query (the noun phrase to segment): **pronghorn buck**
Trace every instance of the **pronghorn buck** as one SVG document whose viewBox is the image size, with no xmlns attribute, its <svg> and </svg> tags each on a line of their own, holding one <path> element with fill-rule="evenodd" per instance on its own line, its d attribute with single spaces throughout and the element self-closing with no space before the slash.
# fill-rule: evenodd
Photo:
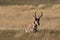
<svg viewBox="0 0 60 40">
<path fill-rule="evenodd" d="M 40 16 L 39 14 L 37 17 L 36 13 L 36 11 L 34 16 L 33 14 L 34 20 L 32 23 L 25 26 L 25 32 L 30 32 L 28 33 L 33 32 L 37 32 L 37 26 L 41 24 L 39 22 L 40 20 L 43 15 L 42 11 Z"/>
</svg>

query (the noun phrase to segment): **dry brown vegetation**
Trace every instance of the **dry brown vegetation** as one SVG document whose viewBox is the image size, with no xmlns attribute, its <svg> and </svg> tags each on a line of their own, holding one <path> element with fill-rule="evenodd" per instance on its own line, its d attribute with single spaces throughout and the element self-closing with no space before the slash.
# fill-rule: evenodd
<svg viewBox="0 0 60 40">
<path fill-rule="evenodd" d="M 46 1 L 42 0 L 37 0 L 39 1 L 35 0 L 31 1 L 33 0 L 28 1 L 30 0 L 24 0 L 26 1 L 22 0 L 14 0 L 16 1 L 12 0 L 14 1 L 10 0 L 7 0 L 3 1 L 5 0 L 0 0 L 0 40 L 60 40 L 60 0 L 44 0 Z M 41 25 L 39 26 L 38 27 L 38 31 L 35 33 L 25 33 L 24 30 L 25 25 L 32 22 L 33 20 L 33 16 L 36 10 L 38 16 L 39 14 L 40 16 L 40 12 L 43 12 L 43 16 L 40 21 Z"/>
</svg>

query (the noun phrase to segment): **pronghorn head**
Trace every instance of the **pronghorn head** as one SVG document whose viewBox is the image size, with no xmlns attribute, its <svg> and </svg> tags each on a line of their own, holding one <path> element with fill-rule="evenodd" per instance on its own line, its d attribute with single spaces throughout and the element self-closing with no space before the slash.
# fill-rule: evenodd
<svg viewBox="0 0 60 40">
<path fill-rule="evenodd" d="M 43 15 L 42 11 L 40 16 L 39 14 L 37 17 L 36 13 L 36 11 L 34 16 L 33 16 L 35 19 L 35 23 L 36 25 L 40 25 L 39 20 L 40 22 L 40 20 Z"/>
</svg>

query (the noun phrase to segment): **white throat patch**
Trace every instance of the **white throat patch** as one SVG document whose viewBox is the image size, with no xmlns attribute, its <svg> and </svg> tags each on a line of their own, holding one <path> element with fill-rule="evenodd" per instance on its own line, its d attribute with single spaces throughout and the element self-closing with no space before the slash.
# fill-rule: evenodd
<svg viewBox="0 0 60 40">
<path fill-rule="evenodd" d="M 35 24 L 38 25 L 38 24 L 35 20 Z"/>
</svg>

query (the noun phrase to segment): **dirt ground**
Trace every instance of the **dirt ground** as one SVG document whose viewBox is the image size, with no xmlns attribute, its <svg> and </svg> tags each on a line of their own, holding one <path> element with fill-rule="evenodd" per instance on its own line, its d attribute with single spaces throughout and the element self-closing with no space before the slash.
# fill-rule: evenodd
<svg viewBox="0 0 60 40">
<path fill-rule="evenodd" d="M 53 1 L 55 0 L 50 1 L 50 0 L 45 1 L 43 0 L 44 1 L 40 0 L 42 1 L 38 3 L 39 2 L 35 0 L 35 1 L 30 0 L 32 1 L 31 2 L 29 1 L 26 2 L 26 0 L 25 1 L 19 0 L 21 1 L 15 1 L 17 0 L 14 1 L 10 0 L 9 2 L 8 0 L 4 1 L 0 0 L 0 40 L 60 40 L 60 1 L 59 0 L 55 1 L 57 0 Z M 40 26 L 38 26 L 38 32 L 34 33 L 25 33 L 24 30 L 26 28 L 24 28 L 26 24 L 28 24 L 32 22 L 33 22 L 34 19 L 33 16 L 36 11 L 38 16 L 39 15 L 40 15 L 41 12 L 43 12 L 43 16 L 40 21 Z"/>
</svg>

